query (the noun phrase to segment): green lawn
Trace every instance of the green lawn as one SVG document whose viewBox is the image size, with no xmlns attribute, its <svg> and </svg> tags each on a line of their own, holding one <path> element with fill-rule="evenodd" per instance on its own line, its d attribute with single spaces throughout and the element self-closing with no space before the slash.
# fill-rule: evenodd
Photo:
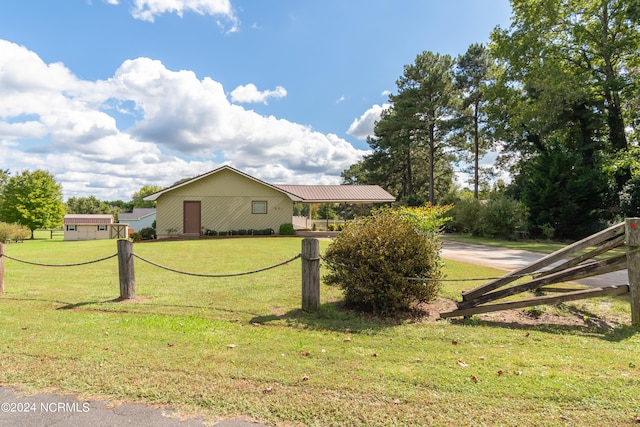
<svg viewBox="0 0 640 427">
<path fill-rule="evenodd" d="M 0 297 L 1 327 L 0 382 L 30 391 L 56 389 L 81 394 L 82 398 L 102 398 L 172 406 L 187 414 L 202 414 L 212 419 L 242 415 L 269 423 L 287 425 L 322 425 L 557 426 L 632 425 L 640 411 L 640 337 L 627 323 L 608 327 L 597 321 L 611 314 L 628 319 L 628 302 L 623 298 L 598 299 L 555 310 L 561 315 L 577 311 L 596 320 L 585 326 L 554 324 L 518 325 L 475 318 L 465 323 L 458 320 L 437 321 L 414 317 L 388 322 L 349 313 L 340 307 L 341 291 L 323 286 L 321 290 L 322 306 L 317 314 L 300 313 L 300 261 L 255 275 L 226 278 L 207 278 L 175 274 L 136 260 L 136 301 L 116 302 L 120 290 L 116 257 L 98 263 L 73 267 L 40 267 L 5 259 L 5 294 Z M 300 238 L 231 238 L 139 243 L 134 246 L 136 254 L 174 269 L 213 274 L 247 271 L 281 262 L 300 253 Z M 116 252 L 116 241 L 67 242 L 42 238 L 4 246 L 7 256 L 44 263 L 68 264 L 106 257 Z M 447 280 L 496 276 L 503 271 L 446 261 Z M 441 298 L 458 299 L 462 290 L 477 286 L 476 282 L 444 281 Z"/>
</svg>

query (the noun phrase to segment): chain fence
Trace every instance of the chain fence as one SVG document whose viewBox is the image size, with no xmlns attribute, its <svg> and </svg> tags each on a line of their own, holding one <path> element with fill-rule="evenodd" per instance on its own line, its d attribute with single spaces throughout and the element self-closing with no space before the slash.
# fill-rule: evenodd
<svg viewBox="0 0 640 427">
<path fill-rule="evenodd" d="M 22 263 L 32 265 L 46 267 L 72 267 L 86 265 L 96 263 L 110 259 L 115 257 L 119 254 L 115 253 L 116 254 L 111 255 L 101 258 L 93 260 L 74 263 L 58 264 L 50 264 L 31 261 L 25 260 L 10 256 L 6 254 L 0 254 L 0 257 L 4 257 L 11 260 Z"/>
<path fill-rule="evenodd" d="M 159 268 L 176 273 L 180 274 L 200 277 L 215 278 L 233 277 L 253 274 L 280 267 L 292 262 L 301 257 L 300 253 L 291 258 L 273 265 L 239 273 L 211 274 L 191 272 L 180 270 L 165 266 L 134 253 L 132 255 L 142 261 Z M 48 267 L 73 267 L 87 265 L 104 261 L 118 256 L 117 253 L 108 256 L 93 260 L 73 263 L 55 264 L 36 262 L 22 259 L 10 256 L 6 254 L 0 254 L 0 258 L 3 257 L 17 262 L 35 266 Z"/>
<path fill-rule="evenodd" d="M 273 269 L 291 263 L 303 255 L 298 254 L 289 259 L 269 266 L 242 272 L 218 274 L 200 273 L 181 270 L 166 266 L 148 259 L 137 254 L 131 254 L 142 261 L 151 265 L 174 273 L 198 277 L 215 278 L 236 277 L 254 274 Z M 0 254 L 0 256 L 17 262 L 31 265 L 45 267 L 73 267 L 87 265 L 100 262 L 105 261 L 118 256 L 117 253 L 97 259 L 73 263 L 54 264 L 31 261 L 10 256 L 6 254 Z M 404 277 L 403 279 L 410 281 L 464 282 L 498 280 L 502 277 L 455 278 L 457 279 L 436 278 L 424 277 Z M 339 263 L 331 262 L 331 264 L 344 268 L 356 268 Z M 330 263 L 321 256 L 310 260 L 321 260 L 328 264 Z M 512 275 L 511 277 L 527 277 L 533 274 Z"/>
</svg>

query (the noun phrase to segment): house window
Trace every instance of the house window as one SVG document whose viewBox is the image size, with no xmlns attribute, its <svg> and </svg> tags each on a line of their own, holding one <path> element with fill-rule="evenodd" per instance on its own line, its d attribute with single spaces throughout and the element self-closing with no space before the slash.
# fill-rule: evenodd
<svg viewBox="0 0 640 427">
<path fill-rule="evenodd" d="M 98 231 L 106 231 L 107 229 L 107 225 L 105 224 L 101 224 L 99 225 L 98 226 Z"/>
<path fill-rule="evenodd" d="M 77 226 L 75 225 L 67 225 L 67 231 L 75 231 L 77 230 Z"/>
<path fill-rule="evenodd" d="M 252 214 L 267 214 L 267 201 L 252 201 Z"/>
</svg>

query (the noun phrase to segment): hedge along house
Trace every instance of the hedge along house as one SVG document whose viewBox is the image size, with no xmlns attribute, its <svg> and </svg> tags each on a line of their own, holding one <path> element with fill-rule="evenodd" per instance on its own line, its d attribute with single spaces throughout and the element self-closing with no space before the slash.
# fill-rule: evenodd
<svg viewBox="0 0 640 427">
<path fill-rule="evenodd" d="M 267 183 L 226 165 L 207 173 L 179 183 L 143 198 L 149 201 L 156 201 L 156 235 L 160 238 L 178 235 L 185 237 L 195 237 L 204 234 L 207 229 L 222 232 L 234 230 L 259 230 L 272 229 L 276 234 L 279 230 L 281 224 L 292 223 L 293 203 L 387 203 L 395 201 L 395 198 L 378 186 L 365 185 L 361 186 L 339 185 L 332 186 L 314 185 L 275 185 Z"/>
<path fill-rule="evenodd" d="M 64 240 L 88 240 L 128 238 L 128 224 L 114 223 L 114 219 L 112 215 L 104 214 L 66 214 L 63 219 Z"/>
</svg>

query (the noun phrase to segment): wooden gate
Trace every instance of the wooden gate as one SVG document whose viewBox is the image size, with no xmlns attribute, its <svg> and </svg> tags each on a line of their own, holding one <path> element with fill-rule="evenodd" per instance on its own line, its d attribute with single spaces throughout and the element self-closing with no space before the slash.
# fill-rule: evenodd
<svg viewBox="0 0 640 427">
<path fill-rule="evenodd" d="M 471 290 L 462 293 L 462 301 L 458 303 L 456 309 L 439 314 L 443 318 L 461 316 L 540 305 L 553 304 L 569 301 L 604 296 L 622 295 L 630 292 L 630 285 L 626 284 L 574 290 L 551 288 L 552 284 L 580 279 L 626 269 L 630 263 L 628 259 L 637 260 L 638 246 L 628 246 L 626 253 L 610 253 L 612 249 L 625 245 L 625 230 L 627 241 L 631 234 L 640 233 L 640 219 L 635 218 L 611 227 L 546 256 L 527 266 L 509 273 L 497 279 Z M 559 294 L 502 302 L 495 301 L 527 291 L 563 292 Z M 640 299 L 638 290 L 631 289 L 632 299 L 633 324 L 640 323 Z M 530 275 L 533 279 L 525 283 L 505 287 L 519 279 Z M 640 269 L 635 260 L 628 276 L 636 275 Z M 558 266 L 550 267 L 559 262 Z M 640 284 L 635 285 L 640 288 Z"/>
</svg>

